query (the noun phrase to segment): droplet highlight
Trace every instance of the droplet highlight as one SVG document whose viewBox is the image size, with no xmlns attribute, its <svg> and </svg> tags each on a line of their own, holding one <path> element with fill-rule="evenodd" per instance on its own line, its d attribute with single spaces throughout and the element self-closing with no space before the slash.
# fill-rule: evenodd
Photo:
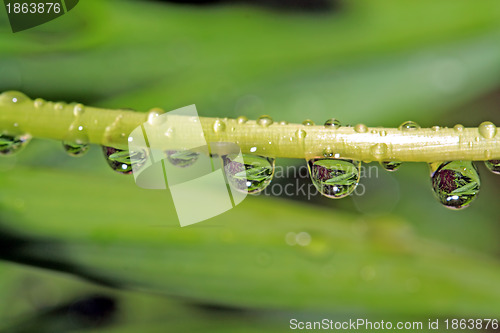
<svg viewBox="0 0 500 333">
<path fill-rule="evenodd" d="M 431 177 L 433 191 L 439 202 L 449 209 L 462 209 L 467 207 L 476 197 L 479 192 L 480 186 L 480 178 L 476 168 L 471 161 L 453 161 L 439 164 L 431 164 L 431 169 L 434 170 Z"/>
<path fill-rule="evenodd" d="M 339 159 L 322 158 L 320 159 L 313 159 L 308 161 L 308 166 L 311 179 L 314 185 L 321 194 L 327 197 L 336 199 L 345 197 L 352 193 L 358 184 L 360 177 L 360 168 L 361 164 L 359 161 Z"/>
<path fill-rule="evenodd" d="M 230 185 L 238 191 L 244 193 L 255 194 L 260 192 L 268 186 L 273 178 L 275 166 L 275 160 L 272 158 L 249 154 L 242 154 L 243 161 L 237 158 L 239 155 L 229 155 L 223 156 L 224 169 L 226 174 L 227 179 Z"/>
<path fill-rule="evenodd" d="M 303 121 L 302 124 L 302 125 L 307 126 L 312 126 L 316 124 L 312 121 L 313 120 L 307 119 Z"/>
</svg>

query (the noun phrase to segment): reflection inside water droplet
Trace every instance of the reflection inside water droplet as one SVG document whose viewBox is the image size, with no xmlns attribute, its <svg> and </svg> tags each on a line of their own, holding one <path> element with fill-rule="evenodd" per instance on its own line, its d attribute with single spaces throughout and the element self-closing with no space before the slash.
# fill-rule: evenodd
<svg viewBox="0 0 500 333">
<path fill-rule="evenodd" d="M 341 125 L 340 121 L 334 118 L 332 118 L 325 121 L 324 126 L 326 127 L 339 128 Z"/>
<path fill-rule="evenodd" d="M 500 160 L 489 160 L 484 162 L 486 167 L 492 172 L 496 174 L 500 174 Z"/>
<path fill-rule="evenodd" d="M 195 163 L 199 157 L 199 153 L 194 152 L 187 150 L 178 151 L 174 150 L 168 150 L 170 151 L 166 151 L 167 159 L 171 164 L 177 167 L 183 168 L 188 167 Z"/>
<path fill-rule="evenodd" d="M 83 156 L 89 149 L 89 141 L 88 137 L 87 132 L 84 126 L 79 124 L 76 122 L 70 126 L 68 133 L 62 143 L 64 149 L 66 153 L 67 153 L 71 156 Z"/>
<path fill-rule="evenodd" d="M 478 193 L 480 188 L 480 178 L 476 168 L 471 161 L 453 161 L 439 164 L 435 163 L 431 164 L 431 169 L 435 170 L 432 174 L 432 184 L 433 190 L 438 200 L 445 206 L 452 209 L 461 209 L 466 207 L 474 200 Z"/>
<path fill-rule="evenodd" d="M 402 163 L 398 161 L 383 161 L 379 163 L 385 170 L 390 171 L 396 171 L 400 167 Z"/>
<path fill-rule="evenodd" d="M 410 121 L 406 121 L 400 125 L 399 129 L 404 131 L 408 131 L 420 129 L 420 124 L 419 126 L 416 122 Z"/>
<path fill-rule="evenodd" d="M 110 167 L 115 171 L 122 174 L 132 174 L 132 164 L 131 160 L 134 159 L 135 167 L 139 168 L 146 162 L 147 156 L 145 151 L 137 152 L 133 152 L 133 157 L 128 150 L 122 150 L 111 147 L 102 146 L 103 152 L 107 162 Z"/>
<path fill-rule="evenodd" d="M 31 140 L 31 136 L 27 134 L 19 135 L 13 135 L 5 133 L 1 133 L 0 136 L 0 155 L 9 155 L 14 154 L 18 152 L 27 145 L 30 140 Z"/>
<path fill-rule="evenodd" d="M 242 154 L 244 164 L 236 160 L 239 155 L 229 155 L 223 156 L 224 168 L 228 182 L 238 191 L 245 193 L 255 194 L 265 189 L 270 183 L 274 174 L 275 159 L 262 156 L 247 154 Z"/>
<path fill-rule="evenodd" d="M 81 156 L 85 154 L 88 150 L 89 149 L 89 145 L 76 142 L 68 141 L 63 141 L 63 147 L 66 152 L 67 153 L 72 156 Z"/>
<path fill-rule="evenodd" d="M 319 159 L 313 159 L 308 161 L 309 172 L 313 183 L 320 193 L 325 196 L 331 198 L 342 198 L 352 193 L 358 184 L 360 176 L 360 168 L 361 164 L 359 161 L 339 159 L 323 158 Z"/>
</svg>

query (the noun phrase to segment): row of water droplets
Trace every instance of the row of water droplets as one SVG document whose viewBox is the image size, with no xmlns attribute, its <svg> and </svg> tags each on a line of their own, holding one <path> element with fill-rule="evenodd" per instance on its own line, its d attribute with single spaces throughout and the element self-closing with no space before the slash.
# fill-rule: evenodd
<svg viewBox="0 0 500 333">
<path fill-rule="evenodd" d="M 480 177 L 472 161 L 450 161 L 439 163 L 431 163 L 431 179 L 433 191 L 440 202 L 447 207 L 457 209 L 467 207 L 478 194 L 480 187 Z M 351 194 L 359 183 L 361 162 L 349 159 L 343 159 L 330 148 L 325 148 L 323 157 L 307 160 L 308 168 L 312 182 L 321 194 L 330 198 L 342 198 Z M 224 167 L 229 182 L 238 190 L 255 194 L 265 189 L 270 183 L 274 174 L 275 162 L 274 158 L 251 154 L 243 154 L 243 163 L 236 161 L 234 155 L 223 156 Z M 81 104 L 76 104 L 73 108 L 74 119 L 63 142 L 63 148 L 70 156 L 83 156 L 89 149 L 89 142 L 86 128 L 80 119 L 86 108 Z M 102 146 L 104 156 L 109 166 L 115 171 L 122 174 L 132 174 L 132 161 L 145 161 L 147 157 L 145 152 L 131 152 L 111 147 Z M 14 132 L 3 131 L 0 135 L 0 155 L 7 155 L 19 152 L 32 138 L 28 133 L 23 133 L 16 122 Z M 195 163 L 199 153 L 188 151 L 165 151 L 166 159 L 174 166 L 185 168 Z M 41 99 L 31 100 L 20 92 L 7 92 L 0 95 L 2 102 L 17 104 L 31 101 L 36 109 L 43 107 L 46 102 Z M 488 121 L 479 126 L 480 135 L 486 138 L 493 138 L 496 134 L 496 126 Z M 402 164 L 398 161 L 382 161 L 381 166 L 388 171 L 396 171 Z M 500 174 L 500 160 L 489 160 L 484 163 L 493 173 Z M 270 116 L 260 116 L 255 123 L 266 128 L 274 123 Z M 407 121 L 398 128 L 403 131 L 411 131 L 421 128 L 415 122 Z M 214 132 L 225 132 L 226 124 L 221 120 L 215 120 L 212 128 Z M 324 124 L 325 128 L 337 129 L 342 126 L 337 119 L 329 119 Z M 159 109 L 153 109 L 148 114 L 148 122 L 153 124 L 156 117 L 164 112 Z M 359 124 L 353 127 L 357 133 L 364 133 L 369 130 L 365 125 Z M 306 129 L 298 129 L 295 133 L 295 137 L 300 140 L 306 136 Z M 108 128 L 111 133 L 122 119 L 118 117 Z M 374 155 L 384 148 L 379 144 L 372 147 Z M 55 103 L 53 107 L 57 110 L 62 110 L 66 105 L 62 103 Z M 237 119 L 238 124 L 244 124 L 249 120 L 243 116 Z M 315 122 L 305 119 L 302 126 L 312 126 Z M 455 131 L 463 131 L 463 125 L 455 125 Z M 436 125 L 432 130 L 440 130 Z M 282 126 L 288 122 L 280 122 Z M 250 153 L 257 150 L 250 149 Z"/>
</svg>

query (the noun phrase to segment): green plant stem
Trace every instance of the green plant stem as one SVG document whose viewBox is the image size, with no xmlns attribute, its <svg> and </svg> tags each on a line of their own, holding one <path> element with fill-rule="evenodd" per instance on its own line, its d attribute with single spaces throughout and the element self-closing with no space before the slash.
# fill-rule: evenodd
<svg viewBox="0 0 500 333">
<path fill-rule="evenodd" d="M 493 124 L 482 123 L 478 128 L 464 128 L 458 125 L 453 128 L 426 128 L 407 130 L 392 128 L 372 128 L 359 124 L 353 127 L 342 127 L 308 126 L 300 124 L 273 123 L 267 126 L 259 124 L 265 122 L 237 119 L 199 117 L 207 142 L 232 142 L 238 144 L 243 153 L 251 153 L 266 156 L 288 158 L 311 158 L 327 156 L 365 161 L 385 161 L 390 160 L 401 161 L 432 162 L 454 160 L 487 160 L 500 158 L 500 138 Z M 28 133 L 37 138 L 46 138 L 58 140 L 71 140 L 71 128 L 82 126 L 86 132 L 89 143 L 110 146 L 121 149 L 127 149 L 129 135 L 135 128 L 148 121 L 148 113 L 125 110 L 102 109 L 74 104 L 47 102 L 38 99 L 34 101 L 18 92 L 7 92 L 0 95 L 0 130 L 9 133 Z M 195 139 L 191 129 L 193 121 L 192 117 L 168 116 L 168 123 L 176 126 L 177 148 L 181 149 Z"/>
</svg>

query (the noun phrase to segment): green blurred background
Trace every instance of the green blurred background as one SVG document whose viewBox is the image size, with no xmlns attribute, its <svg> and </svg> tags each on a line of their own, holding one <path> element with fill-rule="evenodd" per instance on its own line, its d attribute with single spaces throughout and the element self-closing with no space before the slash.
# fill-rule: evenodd
<svg viewBox="0 0 500 333">
<path fill-rule="evenodd" d="M 315 197 L 264 195 L 249 198 L 229 212 L 188 228 L 179 228 L 169 192 L 139 189 L 131 178 L 110 170 L 96 145 L 84 158 L 67 157 L 59 142 L 34 139 L 20 155 L 0 158 L 0 328 L 6 332 L 288 332 L 290 319 L 307 320 L 364 318 L 381 321 L 500 317 L 500 225 L 498 215 L 499 179 L 479 165 L 483 190 L 471 207 L 463 211 L 448 211 L 434 199 L 430 188 L 429 171 L 425 164 L 407 163 L 393 175 L 370 163 L 371 176 L 361 179 L 366 193 L 339 200 Z M 271 115 L 274 119 L 300 122 L 308 117 L 319 124 L 334 116 L 344 124 L 393 127 L 408 119 L 425 126 L 477 125 L 486 119 L 500 124 L 500 4 L 497 0 L 345 1 L 194 1 L 190 4 L 161 1 L 86 0 L 58 19 L 30 30 L 12 34 L 4 9 L 0 15 L 0 91 L 19 90 L 34 98 L 79 102 L 102 107 L 147 110 L 155 106 L 170 110 L 195 103 L 201 116 L 229 117 Z M 308 179 L 289 177 L 276 178 L 276 184 L 308 183 Z M 305 161 L 278 159 L 279 166 L 303 166 Z"/>
</svg>

